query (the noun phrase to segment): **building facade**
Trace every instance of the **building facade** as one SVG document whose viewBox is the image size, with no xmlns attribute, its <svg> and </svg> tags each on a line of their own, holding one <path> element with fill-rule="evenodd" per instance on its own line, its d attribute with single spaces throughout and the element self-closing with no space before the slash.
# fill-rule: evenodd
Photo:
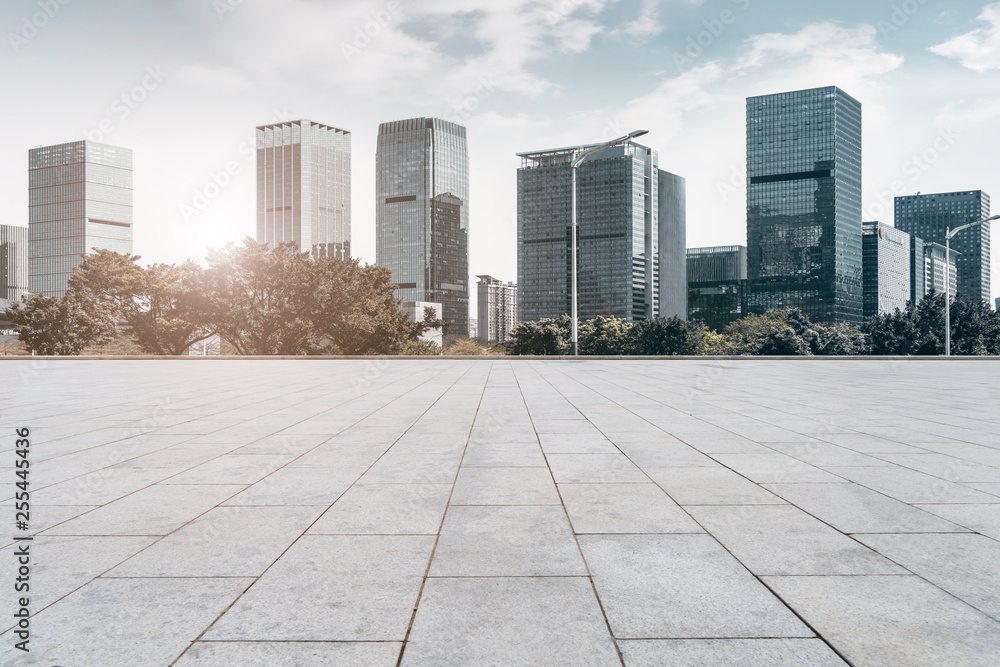
<svg viewBox="0 0 1000 667">
<path fill-rule="evenodd" d="M 865 318 L 878 314 L 890 314 L 899 309 L 905 309 L 906 303 L 910 300 L 911 280 L 910 235 L 884 223 L 878 222 L 864 222 L 863 227 L 863 313 Z"/>
<path fill-rule="evenodd" d="M 990 196 L 980 190 L 932 194 L 922 194 L 896 197 L 894 201 L 895 227 L 921 238 L 925 241 L 944 245 L 946 229 L 987 218 L 990 214 Z M 989 303 L 991 296 L 991 279 L 990 222 L 961 231 L 950 241 L 951 248 L 957 252 L 958 292 L 967 298 L 984 300 Z"/>
<path fill-rule="evenodd" d="M 478 337 L 483 344 L 491 345 L 507 341 L 510 331 L 517 325 L 517 285 L 511 282 L 505 283 L 489 275 L 479 275 L 477 286 L 477 316 Z"/>
<path fill-rule="evenodd" d="M 376 157 L 376 263 L 389 269 L 398 288 L 396 294 L 402 301 L 428 301 L 442 304 L 447 336 L 467 337 L 469 330 L 469 279 L 468 240 L 469 218 L 469 173 L 466 128 L 460 125 L 439 119 L 417 118 L 380 124 Z"/>
<path fill-rule="evenodd" d="M 401 303 L 401 310 L 408 316 L 411 321 L 418 322 L 424 321 L 427 307 L 431 309 L 435 318 L 440 318 L 443 310 L 441 303 L 410 301 Z M 439 346 L 443 345 L 443 335 L 441 327 L 436 327 L 426 331 L 420 336 L 420 340 L 431 342 Z"/>
<path fill-rule="evenodd" d="M 915 306 L 919 305 L 927 293 L 927 287 L 925 266 L 926 260 L 924 243 L 923 239 L 911 234 L 910 237 L 910 246 L 909 261 L 911 269 L 911 275 L 909 301 Z"/>
<path fill-rule="evenodd" d="M 815 322 L 859 322 L 862 317 L 861 143 L 861 104 L 836 86 L 747 98 L 747 249 L 750 311 L 758 313 L 789 307 L 799 308 Z"/>
<path fill-rule="evenodd" d="M 308 252 L 312 258 L 329 257 L 350 260 L 351 220 L 351 137 L 348 131 L 306 120 L 290 121 L 256 127 L 257 189 L 257 241 L 273 246 L 282 243 L 295 243 L 301 252 Z"/>
<path fill-rule="evenodd" d="M 0 300 L 15 302 L 20 301 L 21 295 L 29 291 L 29 228 L 20 226 L 0 225 Z"/>
<path fill-rule="evenodd" d="M 687 249 L 687 278 L 688 282 L 687 315 L 689 320 L 701 322 L 714 331 L 720 331 L 734 321 L 746 315 L 747 248 L 737 245 Z"/>
<path fill-rule="evenodd" d="M 625 145 L 604 149 L 588 157 L 577 169 L 577 211 L 578 313 L 582 321 L 603 315 L 632 321 L 666 315 L 686 316 L 684 179 L 659 169 L 656 151 L 631 141 Z M 581 146 L 518 154 L 522 161 L 518 176 L 518 322 L 552 318 L 571 312 L 572 270 L 571 162 L 575 155 L 594 146 Z"/>
<path fill-rule="evenodd" d="M 925 252 L 924 269 L 925 285 L 925 293 L 928 294 L 932 291 L 939 294 L 944 293 L 946 284 L 945 270 L 949 271 L 947 279 L 948 292 L 953 298 L 959 291 L 957 279 L 960 254 L 952 248 L 947 262 L 945 261 L 946 253 L 946 246 L 935 243 L 924 243 Z"/>
<path fill-rule="evenodd" d="M 82 262 L 83 256 L 99 248 L 130 255 L 133 248 L 133 191 L 132 150 L 88 141 L 78 141 L 69 143 L 29 149 L 29 284 L 31 292 L 49 296 L 63 296 L 74 268 Z"/>
</svg>

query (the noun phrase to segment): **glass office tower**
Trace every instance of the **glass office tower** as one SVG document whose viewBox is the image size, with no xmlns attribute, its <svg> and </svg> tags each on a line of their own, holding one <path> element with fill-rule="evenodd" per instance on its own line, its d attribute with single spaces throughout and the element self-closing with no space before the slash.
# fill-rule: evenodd
<svg viewBox="0 0 1000 667">
<path fill-rule="evenodd" d="M 872 221 L 863 223 L 863 314 L 865 318 L 878 314 L 892 314 L 898 309 L 904 309 L 912 291 L 912 270 L 923 271 L 923 264 L 911 265 L 911 239 L 910 235 L 884 223 Z"/>
<path fill-rule="evenodd" d="M 980 190 L 896 197 L 894 202 L 895 226 L 903 231 L 919 237 L 930 243 L 944 244 L 946 227 L 954 228 L 963 224 L 984 219 L 990 216 L 990 196 Z M 967 298 L 983 300 L 990 303 L 991 293 L 990 223 L 960 231 L 951 241 L 951 248 L 957 252 L 957 292 Z"/>
<path fill-rule="evenodd" d="M 450 336 L 468 337 L 469 328 L 469 274 L 468 265 L 469 191 L 469 171 L 466 127 L 440 119 L 415 118 L 380 124 L 376 157 L 376 263 L 389 269 L 397 286 L 396 296 L 403 301 L 422 301 L 442 303 L 443 318 L 447 323 L 445 333 Z"/>
<path fill-rule="evenodd" d="M 687 249 L 688 320 L 704 322 L 708 328 L 718 332 L 746 314 L 747 247 L 738 245 Z"/>
<path fill-rule="evenodd" d="M 578 312 L 581 320 L 611 316 L 631 321 L 661 316 L 664 280 L 671 284 L 669 315 L 686 316 L 684 242 L 684 179 L 658 169 L 656 151 L 631 141 L 625 145 L 604 149 L 588 157 L 577 169 L 578 276 Z M 519 322 L 558 317 L 571 312 L 572 265 L 571 164 L 573 156 L 594 146 L 579 146 L 518 154 L 523 163 L 518 171 L 518 316 Z M 681 283 L 681 296 L 674 295 L 677 280 Z M 669 273 L 663 273 L 664 263 L 669 267 Z M 664 242 L 670 251 L 664 255 Z"/>
<path fill-rule="evenodd" d="M 351 137 L 348 131 L 306 120 L 288 122 L 256 127 L 257 179 L 257 240 L 272 246 L 285 242 L 295 243 L 302 252 L 308 252 L 313 258 L 324 257 L 350 259 L 351 217 Z"/>
<path fill-rule="evenodd" d="M 82 262 L 83 256 L 97 249 L 105 249 L 124 254 L 132 255 L 133 221 L 132 196 L 132 150 L 88 141 L 79 141 L 29 150 L 29 291 L 47 296 L 63 296 L 73 269 Z"/>
<path fill-rule="evenodd" d="M 23 293 L 29 291 L 29 228 L 20 226 L 0 225 L 0 300 L 15 302 L 19 301 Z"/>
<path fill-rule="evenodd" d="M 795 306 L 816 322 L 861 322 L 862 316 L 861 144 L 861 104 L 835 86 L 747 98 L 747 200 L 748 306 L 753 313 Z"/>
</svg>

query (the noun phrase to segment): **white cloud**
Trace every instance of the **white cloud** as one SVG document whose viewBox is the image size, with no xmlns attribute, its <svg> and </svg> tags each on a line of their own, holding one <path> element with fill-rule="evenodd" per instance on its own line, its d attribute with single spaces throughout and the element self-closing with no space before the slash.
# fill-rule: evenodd
<svg viewBox="0 0 1000 667">
<path fill-rule="evenodd" d="M 941 110 L 935 118 L 935 124 L 940 127 L 963 127 L 973 124 L 991 122 L 1000 116 L 1000 100 L 987 100 L 979 101 L 969 104 L 962 99 L 948 104 Z"/>
<path fill-rule="evenodd" d="M 1000 2 L 984 7 L 977 19 L 989 26 L 975 29 L 965 34 L 957 36 L 943 43 L 930 47 L 930 51 L 938 55 L 960 60 L 964 67 L 980 73 L 995 69 L 1000 69 Z"/>
<path fill-rule="evenodd" d="M 641 44 L 660 35 L 664 29 L 659 17 L 659 8 L 660 0 L 643 0 L 641 12 L 637 18 L 620 26 L 610 33 L 610 37 L 623 39 L 635 44 Z"/>
</svg>

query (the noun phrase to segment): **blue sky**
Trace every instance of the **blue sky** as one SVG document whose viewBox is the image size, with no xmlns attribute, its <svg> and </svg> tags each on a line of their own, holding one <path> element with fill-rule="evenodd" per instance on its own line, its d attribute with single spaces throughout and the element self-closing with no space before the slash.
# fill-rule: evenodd
<svg viewBox="0 0 1000 667">
<path fill-rule="evenodd" d="M 508 280 L 516 279 L 516 152 L 593 142 L 641 127 L 651 131 L 642 141 L 659 151 L 660 167 L 688 179 L 688 247 L 745 243 L 745 97 L 836 84 L 863 103 L 865 218 L 892 222 L 891 194 L 980 189 L 1000 198 L 1000 131 L 1000 3 L 924 0 L 809 2 L 746 0 L 341 0 L 184 0 L 145 2 L 78 0 L 6 0 L 0 9 L 0 69 L 7 131 L 0 136 L 0 223 L 27 224 L 27 149 L 90 137 L 133 149 L 135 173 L 135 251 L 146 262 L 176 262 L 254 232 L 253 127 L 268 122 L 306 118 L 352 131 L 353 250 L 364 261 L 374 262 L 374 152 L 379 122 L 418 116 L 446 117 L 468 126 L 471 170 L 470 269 Z M 993 253 L 993 294 L 1000 295 L 1000 246 Z"/>
</svg>

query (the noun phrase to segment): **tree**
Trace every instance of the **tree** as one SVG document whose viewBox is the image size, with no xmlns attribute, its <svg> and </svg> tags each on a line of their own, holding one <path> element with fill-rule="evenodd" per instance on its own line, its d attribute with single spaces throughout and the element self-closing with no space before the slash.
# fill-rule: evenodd
<svg viewBox="0 0 1000 667">
<path fill-rule="evenodd" d="M 20 341 L 32 352 L 44 355 L 79 355 L 84 348 L 114 338 L 115 323 L 106 311 L 89 309 L 71 294 L 60 297 L 46 297 L 38 294 L 23 298 L 22 303 L 7 309 L 4 313 L 17 331 Z"/>
<path fill-rule="evenodd" d="M 445 349 L 445 355 L 452 355 L 478 356 L 491 354 L 490 350 L 467 338 L 459 338 Z"/>
<path fill-rule="evenodd" d="M 864 329 L 868 336 L 873 354 L 890 355 L 942 355 L 944 351 L 944 308 L 945 302 L 943 293 L 930 292 L 918 305 L 908 304 L 905 309 L 898 309 L 891 314 L 873 316 L 864 323 Z M 980 300 L 968 300 L 957 294 L 951 304 L 951 353 L 957 355 L 1000 354 L 1000 316 Z"/>
<path fill-rule="evenodd" d="M 246 238 L 240 248 L 228 243 L 224 248 L 209 250 L 207 260 L 209 265 L 204 274 L 204 310 L 211 316 L 210 328 L 216 331 L 242 355 L 286 355 L 303 354 L 314 334 L 310 316 L 320 286 L 307 254 L 298 252 L 294 244 L 280 244 L 271 251 L 268 245 Z"/>
<path fill-rule="evenodd" d="M 580 324 L 578 332 L 578 354 L 583 355 L 617 355 L 626 354 L 630 344 L 630 331 L 633 325 L 626 321 L 613 317 L 597 317 Z"/>
<path fill-rule="evenodd" d="M 762 355 L 784 356 L 801 355 L 811 355 L 809 346 L 803 338 L 797 334 L 790 325 L 785 327 L 769 333 L 761 342 L 757 354 Z"/>
<path fill-rule="evenodd" d="M 641 320 L 632 325 L 631 334 L 631 345 L 628 353 L 640 355 L 657 355 L 661 356 L 684 355 L 700 355 L 705 353 L 705 337 L 708 330 L 704 323 L 684 320 L 674 316 L 670 318 L 660 318 Z"/>
<path fill-rule="evenodd" d="M 547 318 L 532 322 L 520 322 L 510 332 L 507 346 L 512 355 L 563 355 L 571 353 L 571 324 L 570 317 L 565 314 L 556 319 Z"/>
<path fill-rule="evenodd" d="M 773 333 L 777 333 L 788 326 L 782 314 L 778 311 L 770 311 L 762 315 L 752 314 L 746 316 L 729 324 L 722 333 L 725 339 L 724 349 L 726 354 L 735 355 L 757 355 L 765 339 Z"/>
<path fill-rule="evenodd" d="M 95 254 L 87 256 L 75 270 L 69 281 L 69 290 L 91 309 L 104 311 L 120 322 L 143 352 L 160 355 L 181 355 L 192 345 L 213 335 L 205 320 L 209 317 L 203 296 L 202 285 L 204 270 L 190 259 L 181 265 L 156 264 L 143 269 L 134 262 L 140 258 L 99 249 Z"/>
</svg>

